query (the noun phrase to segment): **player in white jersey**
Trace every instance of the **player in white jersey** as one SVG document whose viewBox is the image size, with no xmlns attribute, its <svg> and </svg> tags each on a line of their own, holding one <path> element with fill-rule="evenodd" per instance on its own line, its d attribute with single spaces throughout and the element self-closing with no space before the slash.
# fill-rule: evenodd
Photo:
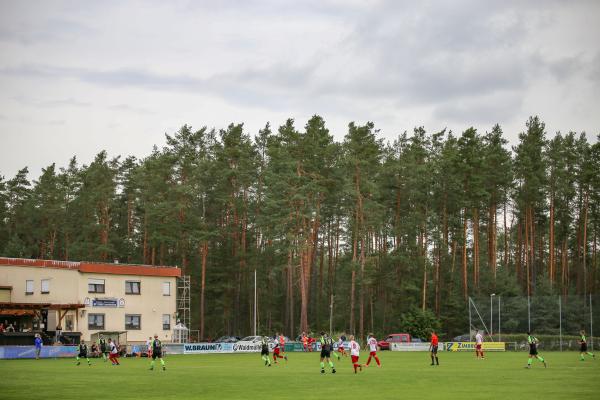
<svg viewBox="0 0 600 400">
<path fill-rule="evenodd" d="M 477 329 L 475 339 L 476 337 L 476 357 L 479 359 L 484 359 L 484 355 L 482 346 L 483 344 L 483 337 L 480 331 L 478 330 Z"/>
<path fill-rule="evenodd" d="M 146 342 L 146 353 L 148 358 L 150 358 L 152 355 L 152 337 L 149 337 L 147 341 Z"/>
<path fill-rule="evenodd" d="M 360 346 L 354 339 L 354 335 L 350 335 L 349 340 L 350 338 L 349 346 L 350 350 L 351 360 L 353 364 L 354 372 L 357 373 L 357 367 L 361 372 L 362 370 L 362 365 L 357 361 L 359 360 Z"/>
<path fill-rule="evenodd" d="M 370 353 L 366 365 L 368 367 L 370 363 L 372 357 L 374 358 L 376 362 L 378 367 L 382 367 L 379 359 L 376 355 L 378 343 L 377 345 L 377 340 L 374 336 L 373 333 L 369 333 L 367 341 L 367 343 L 369 347 Z"/>
</svg>

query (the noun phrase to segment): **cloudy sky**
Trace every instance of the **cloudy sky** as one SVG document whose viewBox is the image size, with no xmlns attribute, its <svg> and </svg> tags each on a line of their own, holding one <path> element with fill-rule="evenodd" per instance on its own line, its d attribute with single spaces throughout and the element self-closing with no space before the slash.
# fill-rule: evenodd
<svg viewBox="0 0 600 400">
<path fill-rule="evenodd" d="M 89 163 L 97 152 L 105 148 L 112 155 L 148 156 L 153 145 L 163 146 L 165 132 L 172 133 L 184 124 L 222 128 L 233 122 L 243 122 L 248 133 L 254 135 L 269 120 L 276 128 L 291 116 L 301 129 L 312 114 L 322 115 L 337 140 L 343 139 L 349 121 L 373 121 L 383 137 L 392 140 L 397 134 L 421 125 L 431 132 L 447 127 L 457 133 L 472 125 L 483 132 L 500 122 L 508 138 L 514 141 L 529 115 L 538 114 L 546 123 L 548 132 L 585 131 L 592 141 L 600 131 L 600 1 L 498 1 L 496 6 L 483 1 L 373 1 L 329 0 L 301 1 L 34 1 L 0 0 L 0 174 L 7 178 L 26 165 L 35 179 L 42 168 L 54 162 L 61 167 L 75 154 L 82 163 Z"/>
</svg>

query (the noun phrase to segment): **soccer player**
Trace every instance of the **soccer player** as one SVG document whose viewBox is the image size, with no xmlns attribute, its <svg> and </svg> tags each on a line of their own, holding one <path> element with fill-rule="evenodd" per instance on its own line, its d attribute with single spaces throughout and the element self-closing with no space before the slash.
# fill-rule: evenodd
<svg viewBox="0 0 600 400">
<path fill-rule="evenodd" d="M 340 357 L 335 350 L 335 342 L 332 336 L 327 335 L 327 339 L 329 343 L 330 350 L 330 354 L 331 354 L 336 357 L 339 362 L 340 358 Z"/>
<path fill-rule="evenodd" d="M 146 340 L 147 352 L 147 356 L 149 359 L 152 355 L 152 341 L 153 343 L 152 337 L 149 337 L 147 341 Z"/>
<path fill-rule="evenodd" d="M 303 345 L 303 351 L 306 352 L 308 351 L 308 338 L 305 332 L 302 332 L 301 340 Z"/>
<path fill-rule="evenodd" d="M 370 352 L 366 365 L 368 367 L 372 358 L 374 358 L 376 362 L 378 367 L 382 367 L 379 359 L 376 354 L 377 350 L 377 340 L 374 336 L 373 333 L 369 333 L 367 341 L 367 343 L 369 347 Z"/>
<path fill-rule="evenodd" d="M 480 331 L 478 329 L 476 332 L 476 355 L 477 359 L 484 359 L 483 348 L 482 350 L 483 341 L 483 337 Z"/>
<path fill-rule="evenodd" d="M 326 335 L 324 331 L 321 331 L 320 344 L 321 344 L 320 361 L 321 374 L 325 374 L 324 364 L 324 360 L 326 360 L 333 373 L 337 373 L 336 372 L 333 362 L 330 359 L 330 355 L 332 348 L 332 342 L 328 335 Z"/>
<path fill-rule="evenodd" d="M 268 337 L 264 336 L 263 336 L 261 340 L 261 357 L 263 360 L 265 364 L 265 366 L 271 366 L 271 362 L 269 356 L 269 341 Z"/>
<path fill-rule="evenodd" d="M 355 374 L 357 373 L 357 367 L 361 372 L 362 370 L 362 365 L 358 362 L 359 358 L 360 346 L 354 339 L 354 335 L 350 335 L 349 337 L 350 341 L 349 345 L 351 358 Z"/>
<path fill-rule="evenodd" d="M 162 368 L 163 371 L 167 370 L 166 369 L 165 363 L 162 357 L 162 344 L 160 340 L 158 339 L 158 335 L 156 334 L 154 335 L 154 339 L 152 342 L 152 359 L 151 363 L 150 370 L 154 370 L 155 360 L 157 357 L 158 359 L 159 357 Z"/>
<path fill-rule="evenodd" d="M 527 332 L 528 337 L 527 340 L 530 348 L 529 352 L 529 356 L 527 366 L 524 368 L 531 368 L 531 365 L 534 357 L 543 363 L 546 369 L 547 365 L 543 357 L 539 356 L 538 353 L 537 348 L 537 344 L 539 343 L 538 339 L 531 334 L 531 332 Z"/>
<path fill-rule="evenodd" d="M 278 338 L 280 347 L 280 351 L 283 355 L 287 362 L 287 357 L 285 354 L 285 338 L 282 333 L 279 333 L 279 337 Z M 277 341 L 277 338 L 276 339 Z"/>
<path fill-rule="evenodd" d="M 78 367 L 80 364 L 80 358 L 84 358 L 87 360 L 88 366 L 92 366 L 89 358 L 88 357 L 88 350 L 87 346 L 83 340 L 82 339 L 78 347 L 79 352 L 76 358 Z"/>
<path fill-rule="evenodd" d="M 584 361 L 585 359 L 585 354 L 591 355 L 593 359 L 595 359 L 595 355 L 587 350 L 587 341 L 584 330 L 580 330 L 580 361 Z"/>
<path fill-rule="evenodd" d="M 274 363 L 278 364 L 277 358 L 283 358 L 287 362 L 288 360 L 286 355 L 281 355 L 282 351 L 280 341 L 278 341 L 278 335 L 276 335 L 275 340 L 273 351 L 273 355 Z"/>
<path fill-rule="evenodd" d="M 99 340 L 100 348 L 104 362 L 106 362 L 107 361 L 108 347 L 105 339 L 104 338 L 100 338 Z"/>
<path fill-rule="evenodd" d="M 118 360 L 119 355 L 118 352 L 118 347 L 114 341 L 110 338 L 108 340 L 109 351 L 109 355 L 108 357 L 114 367 L 115 366 L 120 365 L 119 361 Z"/>
<path fill-rule="evenodd" d="M 343 335 L 339 337 L 338 342 L 338 353 L 339 351 L 342 355 L 343 356 L 347 356 L 347 353 L 345 352 L 344 343 L 346 339 L 347 338 Z"/>
<path fill-rule="evenodd" d="M 39 359 L 40 357 L 41 350 L 43 345 L 43 342 L 40 335 L 36 333 L 34 342 L 35 348 L 36 359 Z"/>
<path fill-rule="evenodd" d="M 439 365 L 439 361 L 437 353 L 438 353 L 438 338 L 434 330 L 431 333 L 430 349 L 429 347 L 430 352 L 431 362 L 430 366 L 436 365 L 440 366 Z M 435 363 L 434 365 L 434 361 L 435 359 Z"/>
</svg>

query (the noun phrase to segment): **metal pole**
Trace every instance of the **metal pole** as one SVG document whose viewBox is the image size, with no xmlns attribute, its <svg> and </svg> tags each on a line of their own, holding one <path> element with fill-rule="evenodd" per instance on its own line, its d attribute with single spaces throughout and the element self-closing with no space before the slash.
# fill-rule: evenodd
<svg viewBox="0 0 600 400">
<path fill-rule="evenodd" d="M 531 303 L 529 300 L 529 295 L 527 295 L 527 331 L 530 332 L 531 332 Z"/>
<path fill-rule="evenodd" d="M 493 342 L 493 297 L 495 296 L 495 292 L 490 295 L 490 337 Z"/>
<path fill-rule="evenodd" d="M 498 340 L 501 341 L 501 297 L 499 294 L 498 299 Z"/>
<path fill-rule="evenodd" d="M 595 350 L 594 349 L 593 344 L 594 343 L 593 336 L 593 321 L 592 302 L 592 296 L 590 292 L 589 297 L 590 319 L 590 343 L 591 351 Z"/>
<path fill-rule="evenodd" d="M 562 351 L 562 302 L 560 294 L 558 297 L 559 301 L 559 335 L 560 351 Z"/>
<path fill-rule="evenodd" d="M 333 316 L 334 299 L 334 295 L 332 294 L 331 294 L 330 299 L 330 312 L 329 331 L 330 337 L 332 337 Z"/>
<path fill-rule="evenodd" d="M 469 335 L 469 341 L 472 341 L 471 326 L 472 326 L 471 305 L 471 299 L 469 295 L 468 300 L 468 305 L 469 311 L 468 309 L 469 321 L 469 327 L 468 331 Z"/>
<path fill-rule="evenodd" d="M 254 336 L 258 335 L 257 334 L 257 272 L 255 268 L 254 275 Z"/>
</svg>

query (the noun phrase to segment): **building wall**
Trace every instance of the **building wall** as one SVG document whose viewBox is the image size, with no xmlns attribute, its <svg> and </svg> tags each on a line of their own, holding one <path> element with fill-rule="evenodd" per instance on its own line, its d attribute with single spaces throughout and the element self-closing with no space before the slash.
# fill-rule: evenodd
<svg viewBox="0 0 600 400">
<path fill-rule="evenodd" d="M 79 283 L 79 292 L 83 294 L 81 302 L 89 303 L 86 308 L 80 311 L 79 326 L 85 340 L 89 340 L 91 335 L 101 330 L 88 329 L 88 322 L 89 314 L 104 314 L 105 325 L 103 331 L 127 331 L 128 342 L 144 342 L 150 336 L 157 334 L 162 341 L 170 341 L 172 329 L 175 324 L 176 304 L 176 278 L 172 277 L 138 276 L 123 275 L 93 274 L 83 273 Z M 136 330 L 125 329 L 125 316 L 128 314 L 141 316 L 141 330 Z M 88 293 L 88 284 L 90 279 L 105 279 L 105 293 Z M 115 299 L 119 302 L 124 301 L 124 307 L 113 307 L 93 306 L 93 299 Z M 126 294 L 126 281 L 135 281 L 140 282 L 140 294 Z M 171 325 L 169 330 L 163 330 L 163 314 L 169 314 Z M 162 292 L 163 282 L 170 282 L 170 296 L 164 296 Z"/>
<path fill-rule="evenodd" d="M 13 286 L 11 302 L 21 303 L 86 304 L 85 308 L 74 311 L 70 311 L 67 315 L 74 320 L 74 331 L 82 332 L 82 339 L 89 341 L 92 334 L 102 331 L 127 332 L 127 342 L 143 342 L 150 336 L 157 334 L 160 339 L 167 342 L 171 340 L 172 329 L 176 322 L 176 277 L 121 275 L 97 273 L 83 273 L 75 269 L 60 269 L 44 267 L 14 266 L 0 265 L 0 286 Z M 104 330 L 88 329 L 89 314 L 104 314 Z M 105 293 L 89 293 L 88 286 L 90 279 L 100 279 L 105 281 Z M 125 329 L 125 317 L 129 314 L 141 316 L 141 329 Z M 140 281 L 140 294 L 126 294 L 126 281 Z M 48 330 L 54 330 L 57 322 L 56 312 L 51 310 L 48 314 Z M 117 306 L 106 306 L 94 305 L 94 299 L 107 300 L 116 300 Z M 49 293 L 41 294 L 41 279 L 50 279 Z M 163 330 L 163 314 L 170 314 L 170 330 Z M 26 280 L 33 280 L 33 294 L 26 294 Z M 163 282 L 170 282 L 170 296 L 163 295 Z M 61 327 L 66 330 L 64 319 Z"/>
</svg>

